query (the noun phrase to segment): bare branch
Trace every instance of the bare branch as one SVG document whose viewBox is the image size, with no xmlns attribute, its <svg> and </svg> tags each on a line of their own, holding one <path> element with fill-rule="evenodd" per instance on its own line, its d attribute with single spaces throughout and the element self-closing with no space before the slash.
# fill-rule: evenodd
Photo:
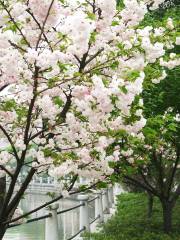
<svg viewBox="0 0 180 240">
<path fill-rule="evenodd" d="M 17 161 L 20 161 L 19 157 L 14 144 L 10 136 L 2 125 L 0 125 L 0 128 L 8 140 L 12 148 L 14 154 Z"/>
</svg>

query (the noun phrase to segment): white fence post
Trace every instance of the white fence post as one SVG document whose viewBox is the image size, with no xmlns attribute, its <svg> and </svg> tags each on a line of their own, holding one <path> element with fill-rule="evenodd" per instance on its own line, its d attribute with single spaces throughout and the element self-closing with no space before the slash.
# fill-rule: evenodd
<svg viewBox="0 0 180 240">
<path fill-rule="evenodd" d="M 111 213 L 110 212 L 109 206 L 108 191 L 107 189 L 104 189 L 103 194 L 103 202 L 104 212 L 107 214 Z"/>
<path fill-rule="evenodd" d="M 41 177 L 38 179 L 40 180 L 40 184 L 44 183 L 43 182 L 43 178 Z"/>
<path fill-rule="evenodd" d="M 97 197 L 99 198 L 96 198 L 95 203 L 95 218 L 99 216 L 99 223 L 103 223 L 104 221 L 103 205 L 102 198 L 102 193 L 101 191 L 97 191 Z"/>
<path fill-rule="evenodd" d="M 90 220 L 89 215 L 88 202 L 89 196 L 87 195 L 78 195 L 78 199 L 79 199 L 81 204 L 83 204 L 80 208 L 80 229 L 83 229 L 85 226 L 85 230 L 88 232 L 90 232 Z"/>
<path fill-rule="evenodd" d="M 108 188 L 107 191 L 108 198 L 109 204 L 109 208 L 112 208 L 112 201 L 110 192 L 110 188 Z"/>
<path fill-rule="evenodd" d="M 59 238 L 58 226 L 57 209 L 59 208 L 59 204 L 56 204 L 52 205 L 48 207 L 47 208 L 49 212 L 52 215 L 48 218 L 46 218 L 45 235 L 45 240 L 58 240 Z"/>
<path fill-rule="evenodd" d="M 114 187 L 113 184 L 110 190 L 112 198 L 112 203 L 114 204 L 115 203 L 114 192 Z"/>
<path fill-rule="evenodd" d="M 51 182 L 51 180 L 49 176 L 47 179 L 47 183 L 50 184 Z"/>
<path fill-rule="evenodd" d="M 113 186 L 110 186 L 108 189 L 108 195 L 110 207 L 112 208 L 114 203 L 114 199 Z"/>
</svg>

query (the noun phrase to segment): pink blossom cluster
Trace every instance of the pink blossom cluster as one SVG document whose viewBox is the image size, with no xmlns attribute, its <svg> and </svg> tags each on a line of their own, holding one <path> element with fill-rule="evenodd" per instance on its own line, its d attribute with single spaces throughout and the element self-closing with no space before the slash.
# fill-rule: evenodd
<svg viewBox="0 0 180 240">
<path fill-rule="evenodd" d="M 142 111 L 142 100 L 139 101 L 139 109 L 136 113 L 137 120 L 127 123 L 127 119 L 131 117 L 131 107 L 136 96 L 141 94 L 145 77 L 144 69 L 150 63 L 155 63 L 165 55 L 166 46 L 163 40 L 152 41 L 152 36 L 163 35 L 166 29 L 137 28 L 147 12 L 147 1 L 124 0 L 125 8 L 121 11 L 116 11 L 116 1 L 103 0 L 91 1 L 80 0 L 82 1 L 33 0 L 27 1 L 9 0 L 7 4 L 0 0 L 0 86 L 1 90 L 0 97 L 2 104 L 0 108 L 0 121 L 1 129 L 9 142 L 10 151 L 2 149 L 0 156 L 1 162 L 5 167 L 9 162 L 9 155 L 12 151 L 12 161 L 18 160 L 23 164 L 31 159 L 31 167 L 35 169 L 37 174 L 47 170 L 50 175 L 60 178 L 70 174 L 76 174 L 80 176 L 98 180 L 112 174 L 112 170 L 109 166 L 109 161 L 117 161 L 122 149 L 116 149 L 111 155 L 107 155 L 106 149 L 114 140 L 112 132 L 123 130 L 128 134 L 143 138 L 141 131 L 146 123 Z M 161 60 L 162 67 L 168 65 Z M 163 1 L 154 1 L 154 5 L 158 4 Z M 132 80 L 131 77 L 135 72 L 135 76 Z"/>
</svg>

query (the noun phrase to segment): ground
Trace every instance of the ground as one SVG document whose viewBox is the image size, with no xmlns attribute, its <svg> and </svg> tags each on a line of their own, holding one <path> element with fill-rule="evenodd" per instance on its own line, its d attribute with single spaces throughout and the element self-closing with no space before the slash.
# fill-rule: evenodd
<svg viewBox="0 0 180 240">
<path fill-rule="evenodd" d="M 103 229 L 100 233 L 92 234 L 91 237 L 92 240 L 180 240 L 180 201 L 178 201 L 173 213 L 173 233 L 169 235 L 164 234 L 162 230 L 162 212 L 160 204 L 157 198 L 155 201 L 152 218 L 150 221 L 147 217 L 147 198 L 145 194 L 141 193 L 129 193 L 127 194 L 123 194 L 118 197 L 117 209 L 117 213 L 104 225 Z"/>
</svg>

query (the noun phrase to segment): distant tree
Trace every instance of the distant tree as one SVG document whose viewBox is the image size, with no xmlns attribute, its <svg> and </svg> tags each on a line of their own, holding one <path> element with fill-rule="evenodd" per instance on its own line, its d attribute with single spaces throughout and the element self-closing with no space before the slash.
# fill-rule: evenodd
<svg viewBox="0 0 180 240">
<path fill-rule="evenodd" d="M 124 150 L 121 154 L 119 161 L 115 166 L 115 175 L 128 185 L 131 185 L 142 189 L 149 194 L 149 206 L 152 206 L 152 197 L 154 196 L 158 197 L 162 205 L 163 213 L 163 227 L 165 232 L 168 233 L 172 230 L 172 211 L 180 195 L 180 124 L 179 122 L 180 118 L 176 118 L 173 113 L 167 113 L 163 116 L 159 115 L 148 119 L 146 127 L 144 129 L 144 139 L 140 140 L 134 137 L 126 139 L 126 143 L 119 143 Z"/>
</svg>

